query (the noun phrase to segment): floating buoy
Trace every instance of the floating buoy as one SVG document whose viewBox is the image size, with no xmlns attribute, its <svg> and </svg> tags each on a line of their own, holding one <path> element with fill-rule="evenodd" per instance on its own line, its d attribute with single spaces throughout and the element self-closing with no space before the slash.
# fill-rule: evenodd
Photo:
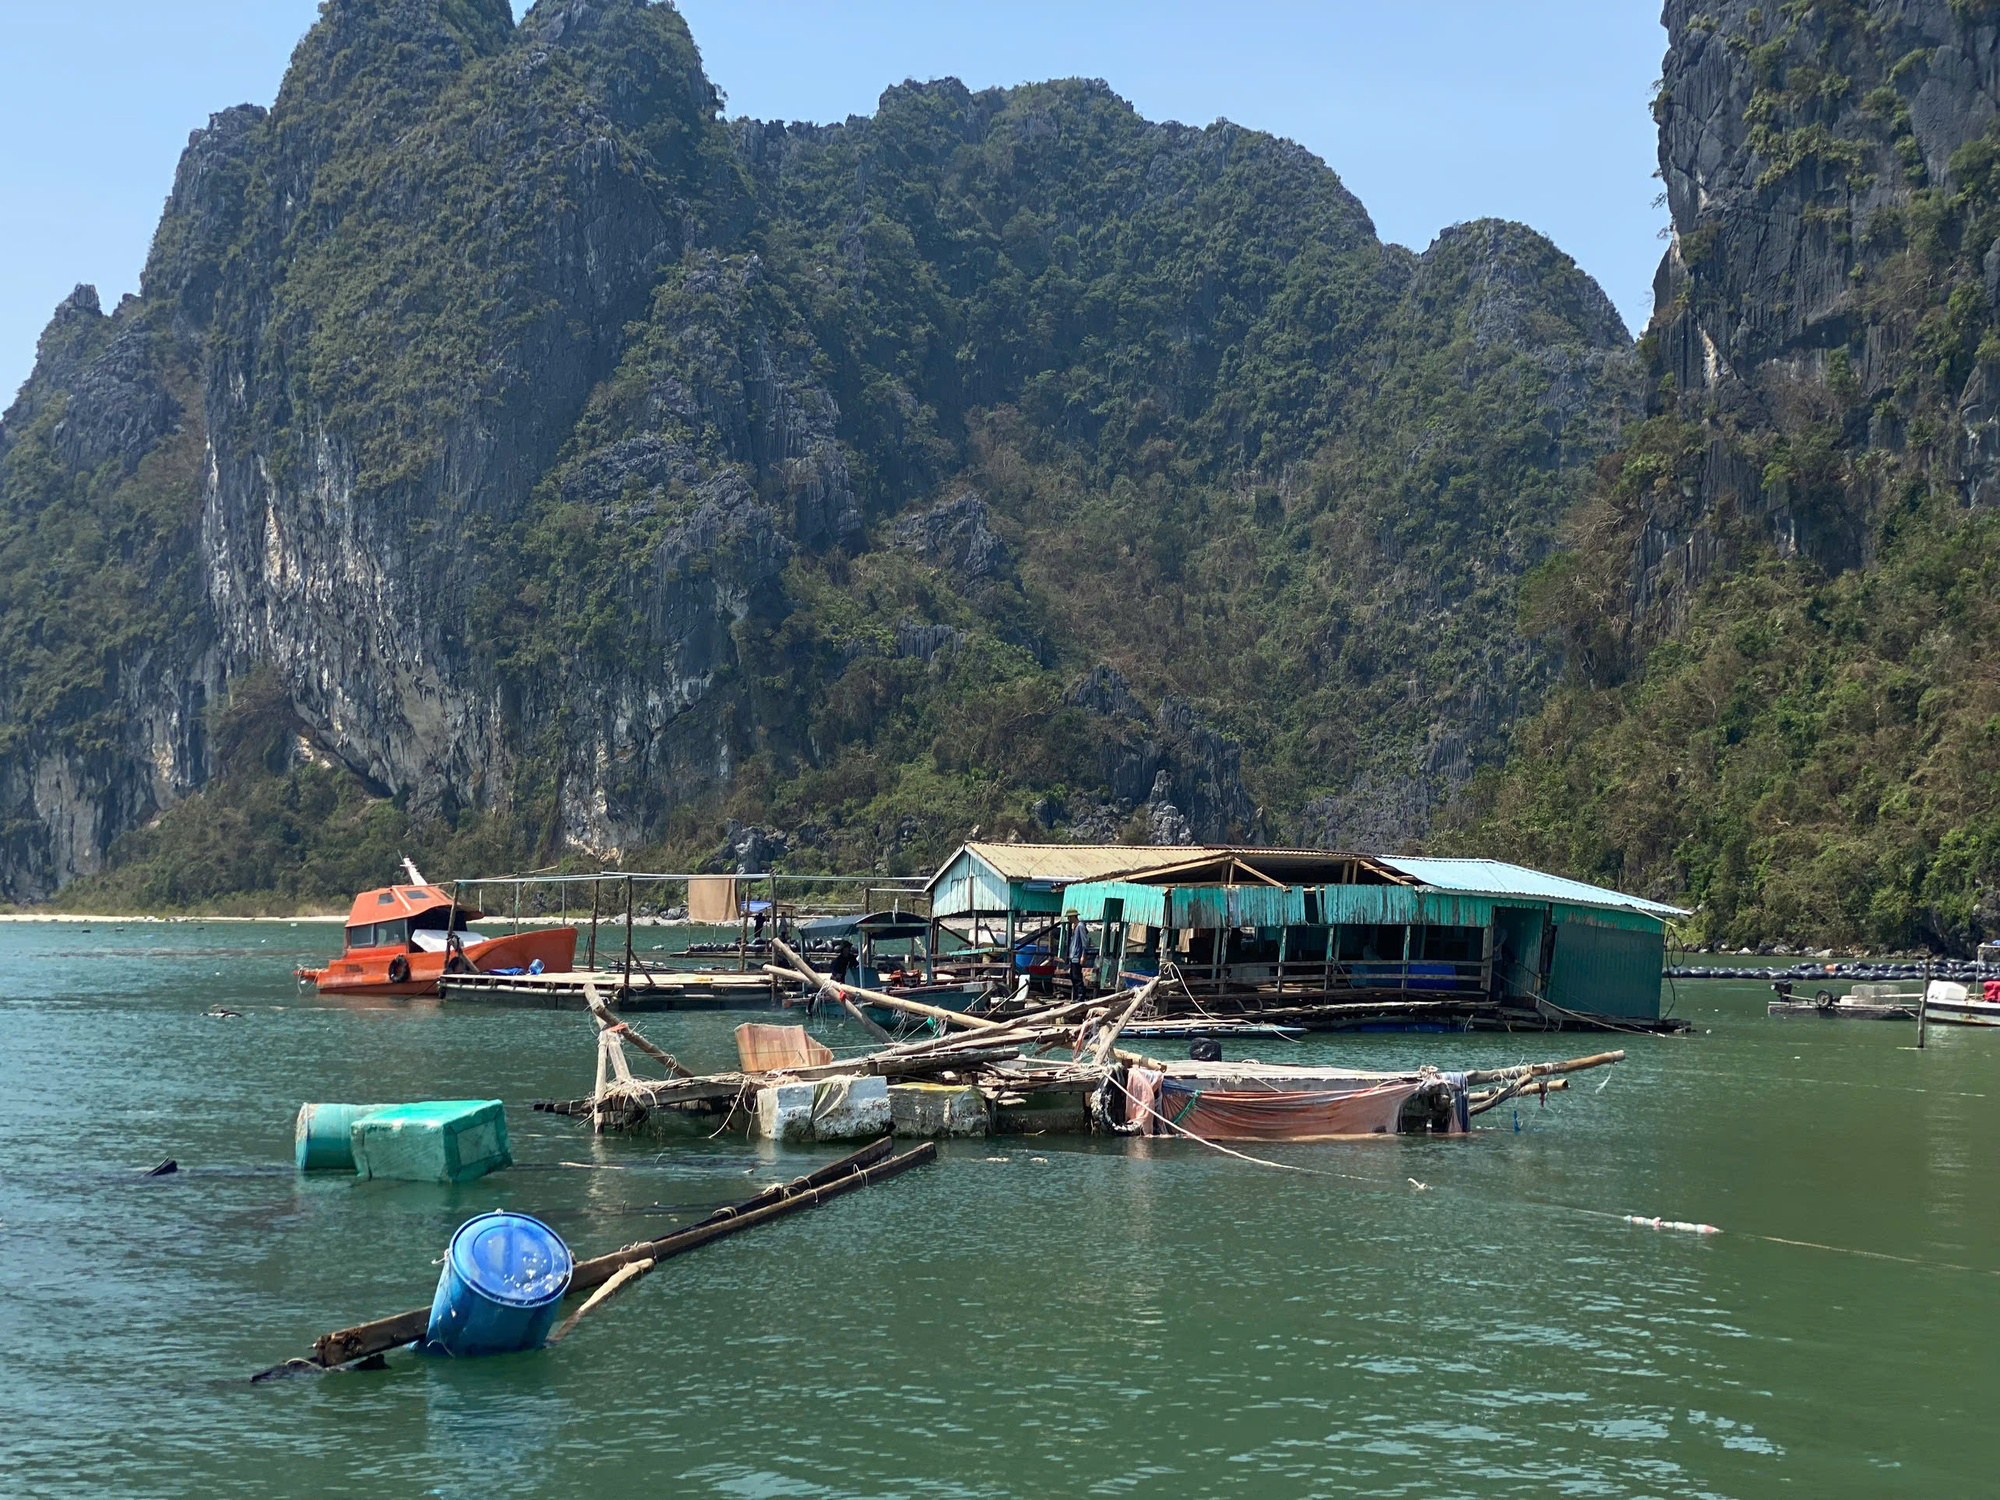
<svg viewBox="0 0 2000 1500">
<path fill-rule="evenodd" d="M 1667 1220 L 1662 1218 L 1625 1215 L 1623 1221 L 1636 1226 L 1706 1235 L 1718 1234 L 1722 1232 L 1717 1226 L 1701 1223 Z"/>
</svg>

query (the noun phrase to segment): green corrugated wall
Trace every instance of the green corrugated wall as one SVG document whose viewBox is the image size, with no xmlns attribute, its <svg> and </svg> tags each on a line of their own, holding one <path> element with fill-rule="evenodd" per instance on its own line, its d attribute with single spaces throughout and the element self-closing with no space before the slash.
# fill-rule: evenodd
<svg viewBox="0 0 2000 1500">
<path fill-rule="evenodd" d="M 1663 926 L 1649 932 L 1582 919 L 1580 913 L 1558 911 L 1554 955 L 1549 978 L 1548 999 L 1565 1009 L 1591 1014 L 1651 1018 L 1658 1017 L 1664 952 Z"/>
</svg>

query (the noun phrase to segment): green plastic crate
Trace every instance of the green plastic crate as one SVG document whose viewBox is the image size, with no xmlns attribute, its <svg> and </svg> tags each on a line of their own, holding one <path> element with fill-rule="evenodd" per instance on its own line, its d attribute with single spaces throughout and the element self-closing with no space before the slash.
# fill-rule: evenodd
<svg viewBox="0 0 2000 1500">
<path fill-rule="evenodd" d="M 385 1106 L 355 1119 L 350 1129 L 356 1176 L 422 1182 L 462 1182 L 512 1164 L 503 1105 L 499 1100 L 477 1101 L 432 1101 Z"/>
</svg>

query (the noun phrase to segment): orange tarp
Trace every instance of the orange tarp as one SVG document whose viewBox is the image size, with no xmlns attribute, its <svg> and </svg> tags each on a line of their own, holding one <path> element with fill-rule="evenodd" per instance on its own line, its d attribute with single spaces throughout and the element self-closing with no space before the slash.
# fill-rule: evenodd
<svg viewBox="0 0 2000 1500">
<path fill-rule="evenodd" d="M 833 1054 L 826 1046 L 808 1037 L 803 1026 L 787 1026 L 745 1022 L 736 1028 L 735 1037 L 742 1071 L 752 1073 L 781 1071 L 833 1062 Z"/>
<path fill-rule="evenodd" d="M 1156 1107 L 1161 1115 L 1191 1135 L 1210 1140 L 1295 1141 L 1396 1132 L 1403 1107 L 1422 1085 L 1398 1081 L 1350 1092 L 1236 1092 L 1192 1090 L 1169 1084 Z"/>
</svg>

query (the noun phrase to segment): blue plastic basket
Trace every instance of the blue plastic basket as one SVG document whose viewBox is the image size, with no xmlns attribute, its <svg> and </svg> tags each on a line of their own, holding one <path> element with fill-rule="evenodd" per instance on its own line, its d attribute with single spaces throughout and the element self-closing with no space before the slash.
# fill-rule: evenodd
<svg viewBox="0 0 2000 1500">
<path fill-rule="evenodd" d="M 465 1222 L 452 1237 L 433 1302 L 425 1340 L 428 1349 L 460 1357 L 514 1352 L 541 1347 L 546 1339 L 573 1274 L 573 1256 L 559 1235 L 531 1215 L 490 1211 Z"/>
</svg>

